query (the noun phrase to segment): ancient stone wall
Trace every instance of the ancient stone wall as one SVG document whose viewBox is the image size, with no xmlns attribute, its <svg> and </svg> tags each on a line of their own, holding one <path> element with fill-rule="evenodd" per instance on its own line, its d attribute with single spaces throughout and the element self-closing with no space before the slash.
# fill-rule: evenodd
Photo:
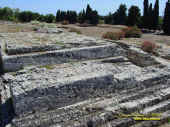
<svg viewBox="0 0 170 127">
<path fill-rule="evenodd" d="M 125 54 L 125 50 L 124 50 L 116 44 L 112 44 L 110 45 L 98 46 L 79 48 L 68 49 L 56 51 L 49 51 L 44 53 L 30 54 L 23 55 L 9 56 L 4 57 L 4 69 L 6 72 L 19 70 L 25 66 L 36 65 L 48 65 L 64 63 L 68 62 L 72 62 L 76 61 L 83 60 L 93 59 L 110 57 L 117 56 L 124 56 Z"/>
</svg>

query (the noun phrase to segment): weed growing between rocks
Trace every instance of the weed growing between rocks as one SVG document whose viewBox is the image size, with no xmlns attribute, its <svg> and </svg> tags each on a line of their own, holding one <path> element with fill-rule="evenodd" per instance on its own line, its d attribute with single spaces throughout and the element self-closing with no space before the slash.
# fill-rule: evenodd
<svg viewBox="0 0 170 127">
<path fill-rule="evenodd" d="M 75 28 L 70 28 L 69 32 L 74 32 L 78 34 L 82 34 L 81 31 Z"/>
<path fill-rule="evenodd" d="M 136 26 L 132 27 L 129 27 L 121 30 L 125 32 L 125 37 L 128 38 L 132 37 L 136 38 L 140 38 L 142 34 L 141 30 Z"/>
<path fill-rule="evenodd" d="M 122 29 L 121 32 L 108 32 L 104 34 L 103 33 L 103 38 L 106 39 L 115 40 L 119 40 L 123 38 L 129 38 L 133 37 L 136 38 L 140 38 L 142 34 L 141 30 L 137 27 L 136 26 L 134 27 L 130 27 Z"/>
<path fill-rule="evenodd" d="M 45 68 L 49 70 L 51 70 L 55 68 L 53 65 L 46 65 L 38 67 L 41 68 Z"/>
<path fill-rule="evenodd" d="M 104 34 L 103 37 L 105 39 L 115 40 L 119 40 L 125 37 L 123 36 L 125 35 L 124 32 L 108 32 Z"/>
<path fill-rule="evenodd" d="M 57 41 L 56 42 L 57 45 L 61 45 L 64 46 L 64 43 Z"/>
<path fill-rule="evenodd" d="M 156 54 L 157 45 L 155 43 L 148 41 L 144 41 L 141 47 L 143 51 L 150 53 Z"/>
<path fill-rule="evenodd" d="M 69 21 L 65 20 L 62 22 L 62 25 L 68 25 L 69 23 Z"/>
</svg>

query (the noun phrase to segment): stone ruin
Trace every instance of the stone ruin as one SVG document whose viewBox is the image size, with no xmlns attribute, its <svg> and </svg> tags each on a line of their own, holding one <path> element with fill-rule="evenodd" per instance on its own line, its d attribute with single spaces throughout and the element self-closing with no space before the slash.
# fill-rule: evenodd
<svg viewBox="0 0 170 127">
<path fill-rule="evenodd" d="M 2 56 L 4 70 L 6 73 L 0 77 L 0 87 L 1 97 L 0 118 L 2 127 L 8 126 L 13 127 L 145 127 L 158 126 L 167 122 L 170 117 L 170 63 L 165 59 L 148 54 L 137 47 L 119 42 L 112 41 L 78 35 L 74 33 L 61 32 L 57 33 L 33 33 L 6 33 L 2 34 L 3 38 L 1 38 L 2 46 Z M 143 114 L 147 115 L 153 113 L 161 113 L 160 121 L 135 121 L 132 117 L 122 118 L 121 119 L 120 114 L 130 114 L 133 113 Z M 52 40 L 46 40 L 46 38 L 50 38 Z M 36 39 L 41 36 L 37 41 Z"/>
</svg>

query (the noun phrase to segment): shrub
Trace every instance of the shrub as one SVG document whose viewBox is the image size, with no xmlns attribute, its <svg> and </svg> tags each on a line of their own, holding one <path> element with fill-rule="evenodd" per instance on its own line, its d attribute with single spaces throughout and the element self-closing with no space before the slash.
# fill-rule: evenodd
<svg viewBox="0 0 170 127">
<path fill-rule="evenodd" d="M 151 53 L 154 53 L 155 55 L 155 50 L 157 47 L 155 43 L 148 41 L 144 41 L 141 47 L 143 51 Z"/>
<path fill-rule="evenodd" d="M 62 25 L 68 25 L 69 23 L 69 21 L 65 20 L 62 22 Z"/>
<path fill-rule="evenodd" d="M 33 31 L 38 31 L 39 28 L 37 27 L 33 27 Z"/>
<path fill-rule="evenodd" d="M 103 37 L 103 38 L 113 40 L 121 40 L 119 39 L 124 38 L 125 34 L 124 32 L 108 32 L 104 34 Z"/>
<path fill-rule="evenodd" d="M 125 32 L 125 37 L 130 38 L 131 37 L 140 38 L 142 34 L 141 30 L 137 27 L 136 26 L 134 27 L 129 27 L 121 30 L 124 32 Z"/>
<path fill-rule="evenodd" d="M 91 26 L 91 25 L 87 23 L 83 23 L 78 26 L 83 27 L 87 27 Z"/>
<path fill-rule="evenodd" d="M 82 34 L 81 31 L 75 28 L 70 28 L 69 32 L 74 32 L 78 34 Z"/>
<path fill-rule="evenodd" d="M 33 25 L 39 25 L 40 23 L 40 22 L 36 20 L 32 20 L 31 23 Z"/>
</svg>

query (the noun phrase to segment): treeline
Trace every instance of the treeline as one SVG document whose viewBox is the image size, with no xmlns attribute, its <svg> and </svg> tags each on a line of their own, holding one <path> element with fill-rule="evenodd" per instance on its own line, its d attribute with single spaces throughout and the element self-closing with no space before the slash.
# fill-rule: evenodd
<svg viewBox="0 0 170 127">
<path fill-rule="evenodd" d="M 139 27 L 152 29 L 156 29 L 158 28 L 160 24 L 159 23 L 159 0 L 156 0 L 154 7 L 153 9 L 152 4 L 149 5 L 149 1 L 148 0 L 144 0 L 144 13 L 142 17 L 141 14 L 139 7 L 135 6 L 131 6 L 128 11 L 128 14 L 127 12 L 127 8 L 125 4 L 121 4 L 117 10 L 117 11 L 112 14 L 113 13 L 109 13 L 109 15 L 105 17 L 105 23 L 109 24 L 113 24 L 118 25 L 116 24 L 122 25 L 126 25 L 133 26 L 135 25 Z"/>
<path fill-rule="evenodd" d="M 75 23 L 77 22 L 82 23 L 86 23 L 96 25 L 99 23 L 99 16 L 97 11 L 92 9 L 89 4 L 88 6 L 87 4 L 87 6 L 86 10 L 82 9 L 84 10 L 82 11 L 78 14 L 77 15 L 76 11 L 64 11 L 58 10 L 56 16 L 56 22 L 61 22 L 65 20 L 70 22 L 68 23 Z"/>
<path fill-rule="evenodd" d="M 3 7 L 5 8 L 0 8 L 0 20 L 12 21 L 19 22 L 19 21 L 22 22 L 29 22 L 33 20 L 37 20 L 38 21 L 51 23 L 55 20 L 55 16 L 52 14 L 42 15 L 38 13 L 36 13 L 29 11 L 22 11 L 22 12 L 18 9 L 12 9 L 8 7 Z"/>
<path fill-rule="evenodd" d="M 77 13 L 76 11 L 70 11 L 72 10 L 64 11 L 58 10 L 55 17 L 53 14 L 50 14 L 44 15 L 37 13 L 36 13 L 29 11 L 21 11 L 21 13 L 19 9 L 12 9 L 7 7 L 1 8 L 0 9 L 0 20 L 16 21 L 25 22 L 29 22 L 33 20 L 37 20 L 37 21 L 50 23 L 55 22 L 61 22 L 66 20 L 67 21 L 72 24 L 78 22 L 83 23 L 87 23 L 95 25 L 97 25 L 99 21 L 99 16 L 97 11 L 92 9 L 88 4 L 86 10 L 82 9 L 84 10 L 78 14 Z"/>
<path fill-rule="evenodd" d="M 164 31 L 164 33 L 165 33 L 169 35 L 170 35 L 170 0 L 168 0 L 167 4 L 166 2 L 165 15 L 164 13 L 163 27 L 162 27 Z"/>
<path fill-rule="evenodd" d="M 150 4 L 148 0 L 144 0 L 143 4 L 144 8 L 143 15 L 141 15 L 141 11 L 138 6 L 131 6 L 128 10 L 126 5 L 125 4 L 121 4 L 118 9 L 114 13 L 110 13 L 106 16 L 99 16 L 98 12 L 90 7 L 90 5 L 87 5 L 87 8 L 82 10 L 79 14 L 75 11 L 70 11 L 72 10 L 65 11 L 59 10 L 57 11 L 55 17 L 53 14 L 41 15 L 43 14 L 36 13 L 29 11 L 21 11 L 18 9 L 11 9 L 7 7 L 1 8 L 0 9 L 0 20 L 7 20 L 19 22 L 29 22 L 33 20 L 37 20 L 37 21 L 50 23 L 55 22 L 59 22 L 68 21 L 68 22 L 73 24 L 78 22 L 79 23 L 85 23 L 89 24 L 96 25 L 102 20 L 107 24 L 124 25 L 133 26 L 137 26 L 141 28 L 154 29 L 158 29 L 163 28 L 163 29 L 167 34 L 170 30 L 170 0 L 167 1 L 165 10 L 164 19 L 162 19 L 159 15 L 159 0 L 155 0 L 154 7 L 151 2 Z M 162 21 L 162 22 L 159 21 L 163 20 Z"/>
</svg>

